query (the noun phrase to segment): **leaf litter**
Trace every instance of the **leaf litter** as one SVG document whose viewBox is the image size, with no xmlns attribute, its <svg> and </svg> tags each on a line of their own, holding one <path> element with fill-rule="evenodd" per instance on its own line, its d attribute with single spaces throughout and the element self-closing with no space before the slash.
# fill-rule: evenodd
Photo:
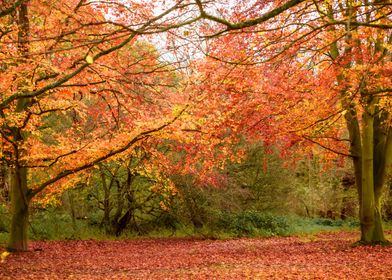
<svg viewBox="0 0 392 280">
<path fill-rule="evenodd" d="M 392 279 L 392 247 L 372 246 L 352 247 L 353 242 L 359 238 L 356 232 L 342 232 L 338 233 L 321 233 L 310 240 L 303 237 L 244 238 L 228 240 L 205 240 L 185 238 L 108 241 L 83 240 L 75 241 L 31 241 L 29 252 L 10 254 L 0 266 L 0 279 L 157 279 Z"/>
</svg>

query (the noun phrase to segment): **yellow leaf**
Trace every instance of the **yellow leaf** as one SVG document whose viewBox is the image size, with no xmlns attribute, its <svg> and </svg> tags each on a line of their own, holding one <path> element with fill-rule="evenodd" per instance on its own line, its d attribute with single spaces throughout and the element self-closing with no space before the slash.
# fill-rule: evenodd
<svg viewBox="0 0 392 280">
<path fill-rule="evenodd" d="M 3 263 L 8 255 L 10 255 L 10 252 L 6 251 L 4 251 L 0 256 L 2 264 Z"/>
<path fill-rule="evenodd" d="M 172 108 L 172 112 L 173 116 L 179 116 L 183 111 L 183 107 L 178 105 L 175 105 L 173 109 Z"/>
<path fill-rule="evenodd" d="M 86 57 L 86 61 L 88 64 L 92 64 L 94 61 L 92 56 L 88 55 Z"/>
</svg>

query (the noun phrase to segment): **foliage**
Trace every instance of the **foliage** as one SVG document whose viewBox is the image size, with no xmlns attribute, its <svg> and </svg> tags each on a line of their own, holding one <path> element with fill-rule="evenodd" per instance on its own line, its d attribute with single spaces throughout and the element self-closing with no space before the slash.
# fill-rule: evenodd
<svg viewBox="0 0 392 280">
<path fill-rule="evenodd" d="M 238 186 L 234 186 L 228 185 L 217 188 L 213 186 L 200 186 L 197 179 L 192 177 L 191 175 L 181 176 L 172 176 L 172 179 L 178 190 L 178 197 L 173 201 L 172 214 L 173 218 L 180 223 L 199 229 L 204 226 L 208 227 L 210 225 L 215 223 L 215 213 L 225 209 L 229 211 L 240 211 L 244 208 L 243 204 L 249 193 Z"/>
<path fill-rule="evenodd" d="M 175 186 L 164 174 L 163 162 L 159 162 L 149 153 L 140 149 L 139 152 L 132 154 L 127 158 L 120 160 L 102 163 L 95 169 L 91 171 L 89 179 L 85 187 L 87 195 L 90 199 L 90 207 L 95 208 L 96 218 L 100 217 L 97 223 L 109 233 L 119 235 L 128 227 L 140 233 L 144 232 L 146 227 L 157 222 L 163 214 L 169 211 L 173 200 L 177 193 Z"/>
<path fill-rule="evenodd" d="M 219 239 L 238 237 L 254 237 L 289 236 L 315 234 L 327 231 L 333 231 L 352 230 L 358 227 L 358 221 L 354 219 L 347 220 L 320 218 L 309 218 L 293 215 L 281 215 L 265 212 L 246 210 L 239 212 L 229 212 L 224 209 L 206 209 L 208 216 L 203 217 L 202 223 L 197 227 L 189 220 L 187 214 L 173 211 L 167 212 L 152 220 L 140 222 L 137 227 L 130 225 L 118 236 L 113 235 L 113 232 L 106 232 L 100 225 L 103 215 L 93 210 L 85 213 L 87 216 L 81 216 L 73 220 L 70 211 L 64 207 L 58 208 L 49 207 L 45 209 L 35 209 L 30 220 L 30 235 L 32 240 L 79 240 L 92 239 L 96 240 L 111 239 L 125 239 L 138 237 L 197 237 Z M 4 233 L 0 239 L 0 243 L 5 242 L 6 234 Z M 78 214 L 84 214 L 83 210 Z"/>
<path fill-rule="evenodd" d="M 11 223 L 9 249 L 27 250 L 27 225 L 30 200 L 47 204 L 53 203 L 53 197 L 76 184 L 83 178 L 82 172 L 105 160 L 127 151 L 143 140 L 157 134 L 163 138 L 163 131 L 180 117 L 186 96 L 177 94 L 180 86 L 178 77 L 173 72 L 176 68 L 159 59 L 159 52 L 141 36 L 160 32 L 161 20 L 165 18 L 164 27 L 170 21 L 176 19 L 184 5 L 174 5 L 160 14 L 154 14 L 154 4 L 142 5 L 135 3 L 101 3 L 78 1 L 57 1 L 43 2 L 32 0 L 6 5 L 6 10 L 0 12 L 0 40 L 1 76 L 0 89 L 2 93 L 0 103 L 1 167 L 5 161 L 11 177 L 10 191 L 12 200 L 13 217 Z M 181 109 L 174 112 L 174 106 Z M 107 19 L 109 14 L 113 21 Z M 172 22 L 177 27 L 178 22 Z"/>
<path fill-rule="evenodd" d="M 40 208 L 34 209 L 29 222 L 29 234 L 32 240 L 48 240 L 71 239 L 75 240 L 82 239 L 97 239 L 107 238 L 111 237 L 106 235 L 99 229 L 91 225 L 88 219 L 84 218 L 73 221 L 71 216 L 64 209 L 52 207 L 48 207 L 44 209 Z M 6 235 L 1 235 L 0 243 L 4 243 L 6 240 Z M 9 226 L 7 225 L 4 230 L 9 231 Z"/>
<path fill-rule="evenodd" d="M 311 217 L 348 218 L 360 207 L 361 241 L 371 244 L 385 241 L 382 224 L 382 196 L 392 161 L 391 91 L 391 42 L 390 6 L 378 1 L 313 1 L 301 0 L 277 1 L 134 1 L 28 1 L 4 2 L 0 10 L 0 191 L 6 201 L 11 196 L 11 212 L 9 250 L 27 250 L 27 229 L 31 207 L 54 205 L 67 189 L 82 186 L 95 190 L 89 193 L 103 212 L 102 218 L 96 212 L 92 221 L 97 222 L 109 232 L 119 234 L 129 227 L 136 227 L 139 232 L 144 219 L 151 229 L 154 223 L 173 228 L 178 224 L 190 224 L 197 228 L 214 225 L 223 208 L 235 216 L 232 231 L 249 232 L 258 229 L 264 218 L 259 217 L 259 211 L 283 212 L 291 206 L 293 212 Z M 67 192 L 72 224 L 76 229 L 77 219 L 72 194 Z M 358 191 L 358 203 L 352 203 L 353 184 L 344 184 L 345 177 L 353 177 Z M 348 172 L 344 157 L 352 159 L 352 171 Z M 37 226 L 39 234 L 51 236 L 44 227 Z M 291 172 L 281 167 L 296 163 Z M 138 150 L 147 153 L 146 158 L 138 157 Z M 227 193 L 213 189 L 226 187 Z M 272 222 L 269 230 L 275 235 Z"/>
<path fill-rule="evenodd" d="M 254 209 L 261 211 L 272 211 L 286 214 L 288 213 L 311 217 L 320 216 L 327 216 L 326 213 L 330 212 L 334 213 L 329 218 L 340 217 L 343 210 L 349 204 L 355 208 L 356 204 L 356 195 L 352 183 L 344 187 L 345 177 L 350 177 L 349 167 L 331 163 L 327 165 L 316 155 L 299 159 L 292 155 L 294 159 L 291 163 L 289 158 L 283 158 L 275 151 L 268 151 L 268 147 L 264 147 L 259 144 L 253 144 L 247 143 L 244 159 L 238 163 L 228 163 L 225 171 L 228 175 L 230 183 L 239 186 L 243 189 L 250 191 L 245 204 Z M 347 211 L 346 215 L 351 216 L 355 214 L 351 211 Z"/>
</svg>

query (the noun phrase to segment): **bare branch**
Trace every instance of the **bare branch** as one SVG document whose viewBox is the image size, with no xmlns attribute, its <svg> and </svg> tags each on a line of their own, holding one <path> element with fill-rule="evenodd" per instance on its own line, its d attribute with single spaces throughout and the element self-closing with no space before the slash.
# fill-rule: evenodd
<svg viewBox="0 0 392 280">
<path fill-rule="evenodd" d="M 212 37 L 232 30 L 236 30 L 257 25 L 277 16 L 287 10 L 307 0 L 292 0 L 272 10 L 257 18 L 241 22 L 236 23 L 232 23 L 222 18 L 217 17 L 206 13 L 204 9 L 200 0 L 195 0 L 198 6 L 200 11 L 200 17 L 206 19 L 219 23 L 227 27 L 226 29 L 220 32 L 215 34 L 207 37 Z"/>
</svg>

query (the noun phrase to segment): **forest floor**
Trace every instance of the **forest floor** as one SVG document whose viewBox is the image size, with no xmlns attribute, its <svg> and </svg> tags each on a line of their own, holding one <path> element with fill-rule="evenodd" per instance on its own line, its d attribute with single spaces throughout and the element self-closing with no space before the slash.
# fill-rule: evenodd
<svg viewBox="0 0 392 280">
<path fill-rule="evenodd" d="M 170 239 L 150 239 L 114 241 L 96 241 L 92 240 L 76 241 L 30 241 L 30 252 L 9 255 L 0 265 L 0 279 L 144 279 L 392 279 L 392 247 L 373 246 L 353 247 L 353 242 L 359 237 L 357 232 L 340 232 L 338 233 L 321 233 L 316 235 L 303 237 L 245 238 L 226 240 Z M 388 236 L 391 240 L 392 231 L 388 231 Z"/>
</svg>

